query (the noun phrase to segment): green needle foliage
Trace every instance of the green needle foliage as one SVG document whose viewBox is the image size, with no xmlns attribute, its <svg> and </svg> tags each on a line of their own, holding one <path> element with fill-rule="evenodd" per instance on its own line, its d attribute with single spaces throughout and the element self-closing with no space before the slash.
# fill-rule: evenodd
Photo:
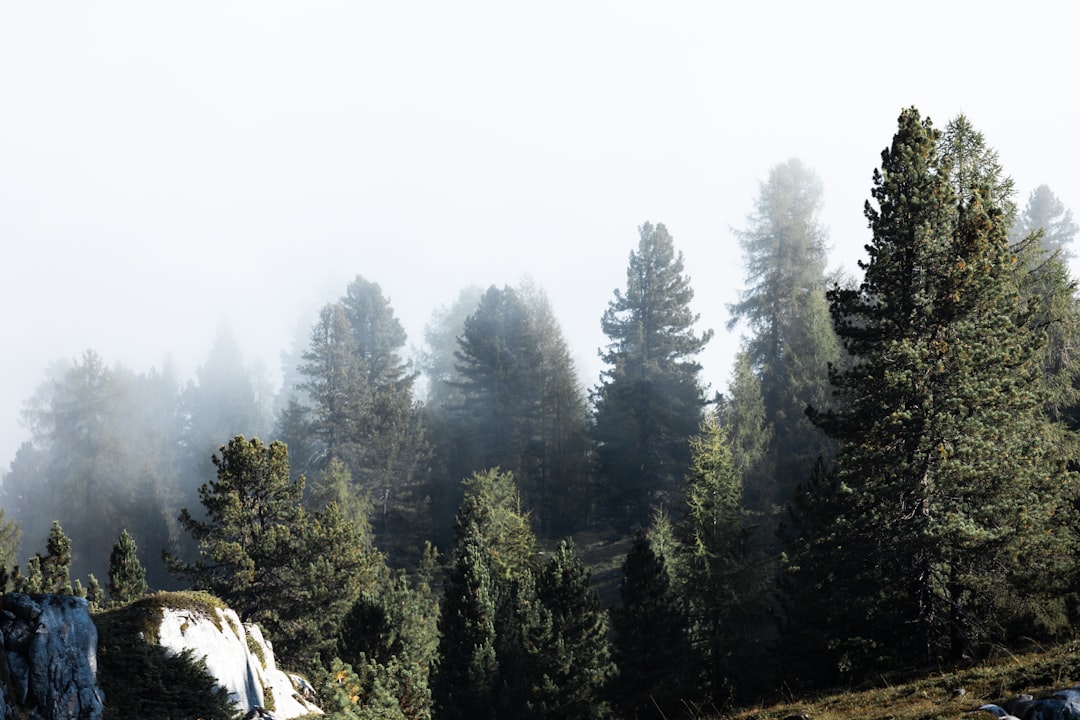
<svg viewBox="0 0 1080 720">
<path fill-rule="evenodd" d="M 301 504 L 305 478 L 291 480 L 287 447 L 278 441 L 266 446 L 259 440 L 237 436 L 214 457 L 218 479 L 202 486 L 198 492 L 208 519 L 196 520 L 185 507 L 179 521 L 198 543 L 199 558 L 190 564 L 168 554 L 164 557 L 172 572 L 223 599 L 247 622 L 259 622 L 269 633 L 279 648 L 278 654 L 284 666 L 303 667 L 321 650 L 330 658 L 340 622 L 372 578 L 377 555 L 368 550 L 365 527 L 344 517 L 336 502 L 317 513 L 309 513 Z"/>
<path fill-rule="evenodd" d="M 611 700 L 624 718 L 673 717 L 682 717 L 696 700 L 700 692 L 695 681 L 699 665 L 689 640 L 688 619 L 673 586 L 664 556 L 654 551 L 651 541 L 642 530 L 635 537 L 623 565 L 623 577 L 620 589 L 621 605 L 611 610 L 614 639 L 613 651 L 618 673 L 612 685 Z"/>
<path fill-rule="evenodd" d="M 645 526 L 653 507 L 675 497 L 689 462 L 688 438 L 697 432 L 705 403 L 704 390 L 699 377 L 701 366 L 695 359 L 713 336 L 710 330 L 697 335 L 693 328 L 699 317 L 689 308 L 694 292 L 685 274 L 682 254 L 675 251 L 673 240 L 664 225 L 647 223 L 640 228 L 638 249 L 630 254 L 625 292 L 617 290 L 602 318 L 602 329 L 611 342 L 601 356 L 608 366 L 595 393 L 594 433 L 600 473 L 605 486 L 603 503 L 612 520 L 624 527 Z"/>
<path fill-rule="evenodd" d="M 940 133 L 913 108 L 902 112 L 892 146 L 883 152 L 866 212 L 873 235 L 860 288 L 831 290 L 828 297 L 835 328 L 852 362 L 848 369 L 831 373 L 838 406 L 814 414 L 815 422 L 843 445 L 820 500 L 829 516 L 796 544 L 793 568 L 834 606 L 814 630 L 825 634 L 822 656 L 832 658 L 838 668 L 859 675 L 885 667 L 961 659 L 985 640 L 999 640 L 1015 625 L 1044 635 L 1064 627 L 1062 600 L 1052 589 L 1075 547 L 1069 509 L 1076 483 L 1049 439 L 1053 434 L 1040 413 L 1045 397 L 1039 370 L 1042 337 L 1031 330 L 1028 305 L 1020 301 L 1014 255 L 1008 241 L 1006 211 L 986 184 L 956 190 L 954 177 L 986 178 L 969 167 L 959 176 L 940 151 Z"/>
<path fill-rule="evenodd" d="M 610 716 L 610 709 L 605 698 L 607 685 L 615 673 L 607 636 L 608 626 L 606 614 L 600 609 L 599 600 L 590 584 L 590 574 L 584 567 L 571 540 L 563 540 L 540 574 L 536 584 L 536 598 L 547 621 L 543 626 L 549 634 L 534 650 L 531 666 L 531 688 L 529 704 L 533 717 L 574 720 L 602 719 Z"/>
<path fill-rule="evenodd" d="M 147 593 L 148 589 L 145 570 L 139 560 L 135 541 L 125 528 L 121 533 L 110 555 L 107 588 L 111 602 L 115 604 L 124 604 L 139 599 Z"/>
</svg>

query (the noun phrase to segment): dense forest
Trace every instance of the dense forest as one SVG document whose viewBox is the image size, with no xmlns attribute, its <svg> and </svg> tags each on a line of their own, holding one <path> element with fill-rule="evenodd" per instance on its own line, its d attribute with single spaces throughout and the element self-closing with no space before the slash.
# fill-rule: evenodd
<svg viewBox="0 0 1080 720">
<path fill-rule="evenodd" d="M 726 391 L 709 395 L 696 358 L 712 339 L 693 309 L 694 291 L 672 234 L 663 224 L 643 223 L 626 267 L 626 282 L 596 314 L 607 340 L 599 382 L 583 384 L 544 290 L 532 284 L 463 289 L 456 303 L 433 313 L 419 358 L 405 357 L 406 334 L 376 280 L 359 275 L 317 314 L 305 339 L 286 354 L 285 383 L 279 392 L 260 384 L 226 328 L 190 383 L 167 366 L 141 373 L 113 365 L 93 351 L 51 368 L 23 411 L 30 434 L 3 476 L 0 522 L 0 579 L 5 590 L 80 593 L 96 608 L 116 607 L 155 589 L 206 589 L 264 628 L 286 666 L 310 673 L 329 712 L 343 718 L 669 718 L 697 716 L 792 691 L 855 683 L 883 672 L 961 662 L 998 647 L 1073 637 L 1080 610 L 1077 462 L 1080 419 L 1080 303 L 1067 262 L 1077 229 L 1070 212 L 1044 184 L 1020 204 L 995 151 L 963 115 L 938 128 L 913 108 L 905 110 L 873 176 L 865 211 L 869 234 L 858 278 L 828 271 L 828 236 L 819 220 L 824 187 L 811 168 L 794 159 L 772 167 L 738 236 L 746 283 L 728 311 L 731 326 L 746 330 Z M 601 602 L 583 557 L 582 537 L 622 540 L 621 579 L 611 608 Z"/>
</svg>

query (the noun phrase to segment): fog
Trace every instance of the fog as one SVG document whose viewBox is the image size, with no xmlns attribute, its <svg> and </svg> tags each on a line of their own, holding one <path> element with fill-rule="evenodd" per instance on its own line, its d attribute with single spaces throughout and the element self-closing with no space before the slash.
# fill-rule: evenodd
<svg viewBox="0 0 1080 720">
<path fill-rule="evenodd" d="M 1045 183 L 1075 213 L 1080 211 L 1073 39 L 1062 5 L 1031 1 L 1002 12 L 974 3 L 845 4 L 735 3 L 471 3 L 5 3 L 0 9 L 0 293 L 4 330 L 0 356 L 0 469 L 29 435 L 18 414 L 51 363 L 94 349 L 109 363 L 144 371 L 170 357 L 185 382 L 204 359 L 221 323 L 230 323 L 248 359 L 262 363 L 272 384 L 280 382 L 279 354 L 318 306 L 337 298 L 357 273 L 380 284 L 416 347 L 431 313 L 468 285 L 514 284 L 527 274 L 547 291 L 587 386 L 598 381 L 601 313 L 624 280 L 627 260 L 643 222 L 664 222 L 684 255 L 702 325 L 718 331 L 702 362 L 713 389 L 725 387 L 740 331 L 725 332 L 727 309 L 744 281 L 734 228 L 741 228 L 770 166 L 797 156 L 823 178 L 834 265 L 853 271 L 869 236 L 861 209 L 901 108 L 914 104 L 940 127 L 961 111 L 980 129 L 1016 182 L 1021 208 L 1032 188 Z"/>
</svg>

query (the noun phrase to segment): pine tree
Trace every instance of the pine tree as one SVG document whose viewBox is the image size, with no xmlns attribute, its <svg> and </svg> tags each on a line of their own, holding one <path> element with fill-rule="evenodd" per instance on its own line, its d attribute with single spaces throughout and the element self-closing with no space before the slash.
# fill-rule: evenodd
<svg viewBox="0 0 1080 720">
<path fill-rule="evenodd" d="M 419 489 L 425 481 L 430 452 L 427 444 L 419 406 L 414 402 L 414 385 L 418 374 L 399 356 L 406 340 L 406 334 L 378 283 L 357 275 L 348 286 L 341 300 L 355 343 L 355 350 L 366 373 L 363 382 L 370 395 L 370 405 L 359 423 L 360 464 L 352 469 L 355 481 L 375 500 L 379 531 L 385 550 L 389 539 L 403 533 L 411 537 L 421 526 L 419 513 L 423 509 Z"/>
<path fill-rule="evenodd" d="M 606 615 L 601 611 L 598 597 L 590 585 L 590 574 L 584 567 L 571 540 L 563 540 L 536 580 L 536 599 L 549 620 L 543 644 L 535 649 L 530 668 L 531 684 L 529 707 L 537 718 L 590 720 L 608 717 L 611 711 L 606 698 L 607 685 L 615 671 L 607 638 L 608 627 Z"/>
<path fill-rule="evenodd" d="M 403 574 L 395 577 L 383 566 L 378 580 L 371 589 L 364 592 L 344 619 L 337 637 L 337 657 L 360 670 L 361 689 L 357 701 L 360 705 L 372 705 L 391 697 L 401 716 L 410 720 L 425 720 L 430 717 L 432 703 L 429 670 L 436 658 L 438 603 L 425 583 L 413 586 Z"/>
<path fill-rule="evenodd" d="M 965 115 L 961 114 L 949 121 L 939 139 L 938 145 L 939 165 L 943 170 L 947 168 L 948 176 L 960 202 L 966 205 L 971 203 L 976 192 L 980 195 L 982 203 L 997 210 L 1006 229 L 1013 225 L 1016 218 L 1016 208 L 1014 200 L 1014 181 L 1005 172 L 999 160 L 997 151 L 988 145 L 982 133 L 976 129 Z"/>
<path fill-rule="evenodd" d="M 259 439 L 236 436 L 212 459 L 218 470 L 216 480 L 201 486 L 199 493 L 207 518 L 199 521 L 185 507 L 178 520 L 197 542 L 200 557 L 190 564 L 166 553 L 164 558 L 171 572 L 226 601 L 247 622 L 259 622 L 279 645 L 283 666 L 303 667 L 317 653 L 333 649 L 340 622 L 372 578 L 378 555 L 366 544 L 363 527 L 347 519 L 335 502 L 316 513 L 309 513 L 301 504 L 305 479 L 291 480 L 287 448 L 278 441 L 266 446 Z"/>
<path fill-rule="evenodd" d="M 652 717 L 674 718 L 685 715 L 699 700 L 695 679 L 699 665 L 689 641 L 688 620 L 672 585 L 668 568 L 663 556 L 655 553 L 646 532 L 638 531 L 624 562 L 620 592 L 621 604 L 611 610 L 614 634 L 613 653 L 618 672 L 612 686 L 611 699 L 623 717 L 630 719 Z"/>
<path fill-rule="evenodd" d="M 455 562 L 444 589 L 440 620 L 439 661 L 433 683 L 433 695 L 439 716 L 468 717 L 480 711 L 479 717 L 524 717 L 532 680 L 532 660 L 536 646 L 542 646 L 547 636 L 535 589 L 538 544 L 530 528 L 528 516 L 523 513 L 511 474 L 491 470 L 475 474 L 465 484 L 465 497 L 455 521 Z"/>
<path fill-rule="evenodd" d="M 311 401 L 309 433 L 317 442 L 312 468 L 301 468 L 304 472 L 324 469 L 334 457 L 339 458 L 353 469 L 360 464 L 360 426 L 371 402 L 371 389 L 365 382 L 368 370 L 359 350 L 344 305 L 338 303 L 326 305 L 320 312 L 319 318 L 312 330 L 309 349 L 303 354 L 304 363 L 299 369 L 305 380 L 299 387 Z"/>
<path fill-rule="evenodd" d="M 125 528 L 121 533 L 110 555 L 108 574 L 108 593 L 113 604 L 125 604 L 141 598 L 148 592 L 145 570 L 139 560 L 135 541 Z"/>
<path fill-rule="evenodd" d="M 42 592 L 73 595 L 70 573 L 72 561 L 72 543 L 70 538 L 65 534 L 58 521 L 54 521 L 46 544 L 46 555 L 40 556 L 41 582 Z"/>
<path fill-rule="evenodd" d="M 683 274 L 683 261 L 664 225 L 645 224 L 639 229 L 640 239 L 637 250 L 630 253 L 625 294 L 618 289 L 602 318 L 602 329 L 611 342 L 601 356 L 608 367 L 594 393 L 594 431 L 600 475 L 606 485 L 605 508 L 623 526 L 645 525 L 653 507 L 675 496 L 680 480 L 689 464 L 688 438 L 697 431 L 706 399 L 699 377 L 701 366 L 694 358 L 705 347 L 713 332 L 695 333 L 693 327 L 698 319 L 689 306 L 694 294 L 688 277 Z"/>
<path fill-rule="evenodd" d="M 832 473 L 839 494 L 829 496 L 833 515 L 802 547 L 816 549 L 794 557 L 800 573 L 832 578 L 822 589 L 844 613 L 821 621 L 832 635 L 838 664 L 867 673 L 886 663 L 923 663 L 942 657 L 958 659 L 984 637 L 999 637 L 1008 623 L 1040 606 L 1043 623 L 1061 623 L 1060 603 L 1039 592 L 1065 554 L 1064 510 L 1074 491 L 1072 478 L 1046 442 L 1046 426 L 1038 414 L 1043 395 L 1038 374 L 1039 340 L 1029 329 L 1018 295 L 1004 212 L 984 183 L 957 197 L 951 167 L 939 151 L 940 134 L 914 108 L 902 112 L 892 146 L 884 151 L 866 213 L 873 234 L 860 288 L 830 291 L 830 308 L 838 335 L 854 361 L 848 370 L 831 374 L 843 405 L 814 419 L 843 446 Z M 873 623 L 844 625 L 852 618 L 875 618 Z"/>
<path fill-rule="evenodd" d="M 714 414 L 703 424 L 702 431 L 691 440 L 692 462 L 687 477 L 685 493 L 685 512 L 673 527 L 675 539 L 674 565 L 679 591 L 688 609 L 692 642 L 704 661 L 704 689 L 709 700 L 717 706 L 727 705 L 738 691 L 751 694 L 762 689 L 767 667 L 765 647 L 769 625 L 769 596 L 772 572 L 755 540 L 755 530 L 742 504 L 742 481 L 735 469 L 727 435 Z"/>
<path fill-rule="evenodd" d="M 826 286 L 827 234 L 820 220 L 823 191 L 819 177 L 796 158 L 771 168 L 767 181 L 761 184 L 754 212 L 748 219 L 750 228 L 736 233 L 745 257 L 747 287 L 740 294 L 739 302 L 730 305 L 729 330 L 742 321 L 752 333 L 745 341 L 745 358 L 758 378 L 769 440 L 761 467 L 751 467 L 746 483 L 752 488 L 753 509 L 771 514 L 791 501 L 796 486 L 805 480 L 818 455 L 830 453 L 824 435 L 808 421 L 804 410 L 810 405 L 821 405 L 828 395 L 827 366 L 839 359 L 839 345 L 831 326 L 825 296 Z"/>
<path fill-rule="evenodd" d="M 420 406 L 414 402 L 413 391 L 417 375 L 399 355 L 406 335 L 378 284 L 357 276 L 348 286 L 340 302 L 325 305 L 313 327 L 308 348 L 302 353 L 294 395 L 279 415 L 278 429 L 297 448 L 298 470 L 318 479 L 335 459 L 349 469 L 350 492 L 370 498 L 371 519 L 384 547 L 396 555 L 408 554 L 409 542 L 426 527 L 426 503 L 421 491 L 426 482 L 430 455 Z"/>
<path fill-rule="evenodd" d="M 766 419 L 766 412 L 760 378 L 754 373 L 749 355 L 745 350 L 737 354 L 727 394 L 719 398 L 717 404 L 717 419 L 728 435 L 735 470 L 744 481 L 747 507 L 765 508 L 777 498 L 775 478 L 775 458 L 768 451 L 772 445 L 773 427 Z"/>
<path fill-rule="evenodd" d="M 470 537 L 479 542 L 497 577 L 509 578 L 521 572 L 535 570 L 540 545 L 532 531 L 530 516 L 523 508 L 512 474 L 493 468 L 473 475 L 462 483 L 466 494 L 455 520 L 455 544 L 460 544 Z"/>
<path fill-rule="evenodd" d="M 458 353 L 456 369 L 462 378 L 458 386 L 463 398 L 455 413 L 459 426 L 464 430 L 463 441 L 468 449 L 458 470 L 461 477 L 483 468 L 502 467 L 522 482 L 531 469 L 535 449 L 532 442 L 532 429 L 536 424 L 541 392 L 539 380 L 540 352 L 534 338 L 528 309 L 518 293 L 510 287 L 500 288 L 493 286 L 484 293 L 477 309 L 466 319 Z"/>
<path fill-rule="evenodd" d="M 1071 213 L 1045 184 L 1032 192 L 1018 222 L 1013 227 L 1012 242 L 1023 262 L 1017 262 L 1023 302 L 1034 309 L 1029 325 L 1037 332 L 1045 332 L 1046 340 L 1041 360 L 1042 371 L 1048 385 L 1047 412 L 1051 418 L 1062 421 L 1074 432 L 1080 429 L 1080 366 L 1074 352 L 1080 338 L 1080 301 L 1076 294 L 1076 281 L 1070 273 L 1067 260 L 1073 255 L 1069 248 L 1078 230 Z M 1075 438 L 1066 436 L 1062 442 L 1073 446 L 1066 451 L 1076 456 Z"/>
<path fill-rule="evenodd" d="M 1045 183 L 1032 191 L 1013 231 L 1014 242 L 1038 233 L 1039 244 L 1046 255 L 1061 254 L 1066 261 L 1072 256 L 1071 245 L 1080 229 L 1074 221 L 1072 213 Z"/>
<path fill-rule="evenodd" d="M 85 597 L 91 610 L 96 610 L 101 609 L 104 605 L 105 599 L 105 595 L 101 586 L 95 575 L 91 573 L 88 577 L 88 583 Z"/>
<path fill-rule="evenodd" d="M 544 292 L 527 282 L 519 289 L 490 287 L 473 313 L 466 318 L 457 353 L 457 380 L 453 381 L 457 401 L 445 408 L 442 430 L 456 441 L 441 443 L 448 448 L 449 472 L 465 476 L 479 468 L 498 466 L 513 474 L 522 497 L 542 533 L 549 533 L 556 527 L 584 521 L 587 502 L 587 414 L 584 395 L 578 383 L 567 346 Z"/>
<path fill-rule="evenodd" d="M 527 488 L 534 499 L 529 505 L 535 511 L 538 531 L 543 536 L 551 536 L 556 530 L 568 530 L 587 522 L 590 502 L 590 484 L 588 475 L 589 453 L 586 398 L 560 326 L 555 317 L 546 293 L 538 287 L 526 282 L 519 291 L 529 312 L 533 338 L 538 348 L 539 365 L 536 371 L 540 386 L 537 422 L 531 433 L 536 450 Z"/>
<path fill-rule="evenodd" d="M 6 592 L 8 565 L 17 558 L 21 537 L 21 525 L 14 519 L 8 518 L 4 509 L 0 507 L 0 571 L 3 575 L 0 584 L 0 594 Z"/>
<path fill-rule="evenodd" d="M 432 693 L 437 716 L 441 720 L 494 718 L 493 694 L 498 682 L 499 663 L 495 651 L 496 634 L 495 623 L 495 588 L 483 550 L 475 538 L 467 538 L 455 550 L 455 562 L 445 582 L 439 622 L 439 659 L 432 682 Z"/>
</svg>

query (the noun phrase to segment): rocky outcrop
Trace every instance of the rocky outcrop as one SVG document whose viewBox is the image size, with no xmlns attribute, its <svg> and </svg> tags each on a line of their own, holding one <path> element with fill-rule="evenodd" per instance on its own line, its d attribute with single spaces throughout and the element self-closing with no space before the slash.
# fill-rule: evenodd
<svg viewBox="0 0 1080 720">
<path fill-rule="evenodd" d="M 1 717 L 6 720 L 17 717 L 39 720 L 99 720 L 103 711 L 103 699 L 96 680 L 98 635 L 85 600 L 79 597 L 13 593 L 3 596 L 0 620 L 7 680 L 3 685 Z"/>
<path fill-rule="evenodd" d="M 983 705 L 978 710 L 988 712 L 1003 720 L 1080 720 L 1080 686 L 1056 691 L 1044 697 L 1034 697 L 1030 695 L 1020 695 L 996 704 Z"/>
<path fill-rule="evenodd" d="M 229 712 L 221 687 L 245 717 L 281 720 L 323 713 L 314 703 L 314 690 L 302 679 L 277 669 L 272 648 L 257 626 L 242 624 L 235 612 L 220 605 L 220 601 L 201 593 L 158 593 L 133 604 L 91 617 L 87 601 L 76 596 L 5 594 L 0 605 L 0 640 L 4 653 L 0 670 L 0 720 L 100 720 L 107 709 L 110 717 L 154 717 L 188 709 L 193 717 L 227 717 Z"/>
<path fill-rule="evenodd" d="M 165 607 L 162 612 L 162 618 L 158 633 L 158 643 L 170 652 L 178 654 L 190 649 L 194 656 L 205 659 L 207 670 L 230 695 L 242 712 L 267 711 L 269 715 L 252 715 L 285 720 L 311 714 L 322 714 L 321 710 L 313 704 L 309 685 L 299 677 L 287 674 L 276 667 L 272 646 L 263 636 L 258 626 L 242 624 L 234 610 L 213 607 L 214 617 L 203 611 Z"/>
</svg>

